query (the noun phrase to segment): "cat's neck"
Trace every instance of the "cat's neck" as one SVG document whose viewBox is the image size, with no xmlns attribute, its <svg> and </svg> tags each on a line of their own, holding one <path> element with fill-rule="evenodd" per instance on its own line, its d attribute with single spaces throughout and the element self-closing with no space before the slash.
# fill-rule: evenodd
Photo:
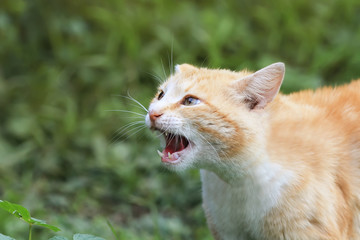
<svg viewBox="0 0 360 240">
<path fill-rule="evenodd" d="M 255 188 L 268 188 L 270 184 L 274 184 L 279 187 L 290 183 L 290 177 L 293 175 L 291 171 L 285 168 L 279 164 L 271 161 L 268 157 L 266 153 L 261 153 L 259 148 L 258 151 L 252 155 L 248 155 L 242 154 L 226 160 L 226 163 L 219 164 L 216 168 L 212 169 L 206 169 L 216 174 L 219 179 L 232 186 L 238 187 L 251 185 Z"/>
<path fill-rule="evenodd" d="M 280 164 L 268 151 L 268 145 L 270 130 L 271 127 L 269 125 L 278 105 L 284 106 L 283 98 L 279 96 L 276 100 L 274 100 L 266 111 L 254 115 L 257 121 L 251 121 L 257 126 L 252 126 L 252 132 L 249 136 L 246 149 L 240 152 L 229 159 L 225 159 L 217 162 L 219 163 L 207 169 L 205 169 L 214 173 L 223 181 L 231 185 L 239 186 L 242 184 L 248 184 L 250 180 L 255 185 L 267 187 L 268 183 L 276 183 L 277 187 L 287 183 L 289 178 L 293 173 Z"/>
<path fill-rule="evenodd" d="M 287 190 L 293 182 L 294 177 L 292 172 L 284 169 L 278 164 L 262 159 L 253 165 L 248 164 L 247 170 L 245 165 L 236 163 L 230 164 L 223 168 L 221 172 L 217 171 L 207 171 L 201 170 L 201 176 L 203 184 L 203 198 L 210 208 L 215 209 L 215 215 L 218 208 L 224 205 L 229 206 L 235 206 L 241 204 L 243 207 L 231 210 L 227 215 L 232 215 L 232 211 L 236 212 L 235 216 L 239 215 L 252 225 L 256 226 L 269 210 L 278 204 L 279 200 Z M 234 217 L 237 221 L 241 221 L 238 217 Z"/>
</svg>

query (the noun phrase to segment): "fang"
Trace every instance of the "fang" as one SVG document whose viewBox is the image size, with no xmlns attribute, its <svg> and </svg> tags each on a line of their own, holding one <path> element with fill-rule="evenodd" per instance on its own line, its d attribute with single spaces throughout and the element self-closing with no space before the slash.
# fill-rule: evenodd
<svg viewBox="0 0 360 240">
<path fill-rule="evenodd" d="M 165 155 L 164 154 L 158 150 L 157 151 L 157 152 L 161 158 Z"/>
</svg>

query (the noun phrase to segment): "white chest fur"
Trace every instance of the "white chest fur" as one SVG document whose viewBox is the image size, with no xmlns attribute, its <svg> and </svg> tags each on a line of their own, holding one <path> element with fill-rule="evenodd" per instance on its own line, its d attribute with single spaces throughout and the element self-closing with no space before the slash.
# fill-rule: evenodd
<svg viewBox="0 0 360 240">
<path fill-rule="evenodd" d="M 262 232 L 262 221 L 267 212 L 277 204 L 281 196 L 283 188 L 290 182 L 290 174 L 286 174 L 279 166 L 272 164 L 264 164 L 263 166 L 259 166 L 240 181 L 231 185 L 223 181 L 215 174 L 205 170 L 201 170 L 202 190 L 203 202 L 207 212 L 210 216 L 213 225 L 221 238 L 226 240 L 239 239 L 261 238 Z"/>
</svg>

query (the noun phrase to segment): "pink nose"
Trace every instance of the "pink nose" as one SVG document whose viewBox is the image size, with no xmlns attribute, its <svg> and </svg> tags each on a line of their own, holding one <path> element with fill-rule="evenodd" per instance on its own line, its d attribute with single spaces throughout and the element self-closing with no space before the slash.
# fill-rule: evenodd
<svg viewBox="0 0 360 240">
<path fill-rule="evenodd" d="M 153 125 L 158 117 L 159 118 L 162 114 L 163 116 L 163 113 L 159 113 L 154 111 L 150 111 L 149 116 L 150 119 L 152 123 Z"/>
</svg>

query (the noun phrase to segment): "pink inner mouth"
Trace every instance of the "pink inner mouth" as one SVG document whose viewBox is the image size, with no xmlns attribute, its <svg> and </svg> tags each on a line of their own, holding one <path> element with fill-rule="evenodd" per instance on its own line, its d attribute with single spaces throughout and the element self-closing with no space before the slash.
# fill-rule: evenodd
<svg viewBox="0 0 360 240">
<path fill-rule="evenodd" d="M 173 162 L 177 160 L 180 156 L 179 152 L 183 150 L 189 145 L 189 141 L 184 137 L 180 135 L 177 135 L 169 133 L 170 134 L 165 135 L 166 145 L 166 146 L 162 153 L 163 153 L 162 161 L 165 162 Z"/>
</svg>

